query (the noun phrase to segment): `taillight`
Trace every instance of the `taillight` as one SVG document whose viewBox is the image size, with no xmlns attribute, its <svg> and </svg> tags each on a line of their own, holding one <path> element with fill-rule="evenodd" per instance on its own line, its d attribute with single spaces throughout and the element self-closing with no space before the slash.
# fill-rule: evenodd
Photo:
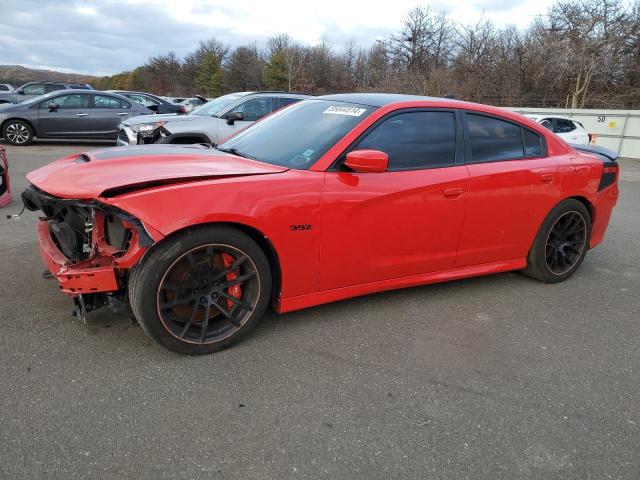
<svg viewBox="0 0 640 480">
<path fill-rule="evenodd" d="M 598 190 L 599 192 L 617 181 L 619 170 L 619 165 L 615 162 L 604 162 L 603 167 L 602 174 Z"/>
<path fill-rule="evenodd" d="M 181 106 L 179 112 L 182 113 L 187 113 L 187 110 L 185 106 Z"/>
</svg>

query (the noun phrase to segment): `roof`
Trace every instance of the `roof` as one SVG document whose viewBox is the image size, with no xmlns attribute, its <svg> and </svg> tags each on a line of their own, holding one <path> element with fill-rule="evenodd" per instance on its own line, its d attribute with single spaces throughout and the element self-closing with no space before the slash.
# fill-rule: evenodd
<svg viewBox="0 0 640 480">
<path fill-rule="evenodd" d="M 315 97 L 322 100 L 347 102 L 375 107 L 381 107 L 388 104 L 400 102 L 413 101 L 451 101 L 451 99 L 446 99 L 435 97 L 403 94 L 383 93 L 350 93 L 346 94 L 337 94 Z"/>
</svg>

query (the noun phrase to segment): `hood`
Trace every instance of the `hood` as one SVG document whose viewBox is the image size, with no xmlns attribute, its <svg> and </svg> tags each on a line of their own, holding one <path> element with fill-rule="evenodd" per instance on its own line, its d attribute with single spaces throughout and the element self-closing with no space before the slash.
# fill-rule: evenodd
<svg viewBox="0 0 640 480">
<path fill-rule="evenodd" d="M 152 115 L 147 114 L 133 117 L 121 123 L 128 126 L 163 121 L 178 121 L 186 119 L 189 115 L 178 115 L 177 113 L 165 114 L 153 114 L 152 112 L 148 112 Z"/>
<path fill-rule="evenodd" d="M 64 198 L 77 199 L 90 199 L 117 194 L 128 190 L 195 180 L 278 173 L 286 171 L 287 168 L 266 164 L 207 148 L 195 146 L 165 145 L 142 145 L 136 146 L 111 148 L 73 155 L 53 162 L 27 174 L 27 179 L 38 188 L 51 195 Z"/>
</svg>

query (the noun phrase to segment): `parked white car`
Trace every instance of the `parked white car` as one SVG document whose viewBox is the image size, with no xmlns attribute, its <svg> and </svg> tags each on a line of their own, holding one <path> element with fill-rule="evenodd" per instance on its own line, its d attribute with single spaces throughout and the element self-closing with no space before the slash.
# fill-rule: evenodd
<svg viewBox="0 0 640 480">
<path fill-rule="evenodd" d="M 590 135 L 584 127 L 582 123 L 569 117 L 554 115 L 537 115 L 527 114 L 526 116 L 553 132 L 568 143 L 578 145 L 584 145 L 588 146 L 590 143 Z"/>
</svg>

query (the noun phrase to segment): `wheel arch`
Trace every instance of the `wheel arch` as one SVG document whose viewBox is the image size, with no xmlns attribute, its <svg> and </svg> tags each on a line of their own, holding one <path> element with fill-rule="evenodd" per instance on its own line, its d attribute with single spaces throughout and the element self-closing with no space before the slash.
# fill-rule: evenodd
<svg viewBox="0 0 640 480">
<path fill-rule="evenodd" d="M 595 217 L 595 209 L 592 203 L 586 197 L 578 195 L 574 196 L 572 196 L 565 199 L 562 201 L 569 199 L 573 199 L 578 201 L 582 203 L 587 209 L 589 213 L 591 223 L 593 224 Z"/>
<path fill-rule="evenodd" d="M 212 142 L 207 135 L 199 133 L 179 133 L 171 136 L 168 143 L 173 144 L 184 144 L 186 140 L 196 140 L 191 143 L 197 144 L 202 143 L 212 144 Z"/>
<path fill-rule="evenodd" d="M 277 304 L 280 296 L 282 280 L 282 276 L 279 256 L 273 244 L 266 235 L 255 227 L 242 223 L 231 221 L 211 221 L 187 226 L 176 230 L 164 237 L 153 246 L 149 250 L 169 239 L 190 230 L 194 230 L 211 226 L 225 226 L 233 228 L 240 231 L 255 241 L 267 258 L 271 269 L 272 283 L 272 304 Z"/>
<path fill-rule="evenodd" d="M 13 120 L 18 120 L 28 124 L 34 132 L 34 136 L 38 136 L 38 131 L 32 121 L 18 116 L 14 116 L 9 118 L 2 122 L 0 126 L 0 132 L 4 132 L 5 125 L 9 122 Z"/>
</svg>

